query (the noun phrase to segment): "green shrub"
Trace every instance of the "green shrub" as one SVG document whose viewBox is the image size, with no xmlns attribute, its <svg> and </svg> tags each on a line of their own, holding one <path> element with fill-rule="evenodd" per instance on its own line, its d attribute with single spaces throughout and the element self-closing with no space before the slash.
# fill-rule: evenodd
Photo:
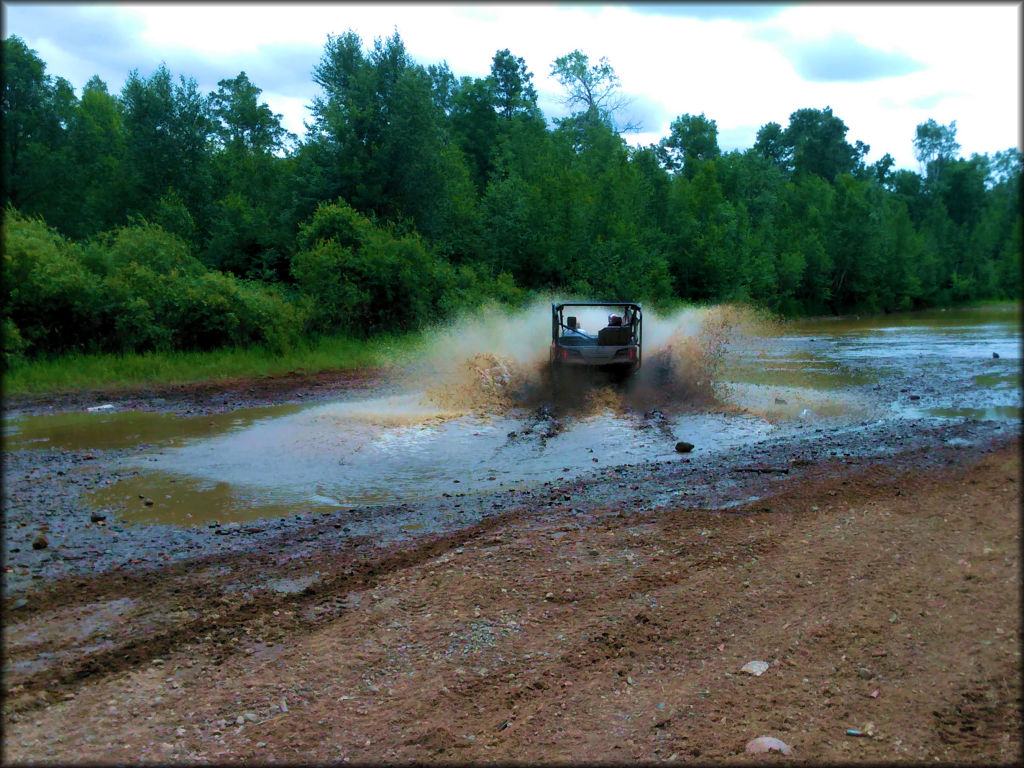
<svg viewBox="0 0 1024 768">
<path fill-rule="evenodd" d="M 453 267 L 426 246 L 420 237 L 414 234 L 396 235 L 392 227 L 379 227 L 342 201 L 332 204 L 321 204 L 308 222 L 302 225 L 297 239 L 298 251 L 292 260 L 292 274 L 301 292 L 312 299 L 311 328 L 319 332 L 341 331 L 363 335 L 385 331 L 412 329 L 443 311 L 442 300 L 446 290 L 456 279 Z"/>
<path fill-rule="evenodd" d="M 40 220 L 27 218 L 10 208 L 5 216 L 4 277 L 4 353 L 7 360 L 26 353 L 38 355 L 71 351 L 116 353 L 183 350 L 207 350 L 227 346 L 265 344 L 276 350 L 283 350 L 300 340 L 308 306 L 292 300 L 282 288 L 244 281 L 207 268 L 190 254 L 189 247 L 181 238 L 147 222 L 135 224 L 103 234 L 83 247 L 65 240 Z"/>
<path fill-rule="evenodd" d="M 60 236 L 41 219 L 26 217 L 9 207 L 5 213 L 3 288 L 4 320 L 9 320 L 18 331 L 17 342 L 22 351 L 40 352 L 96 349 L 99 324 L 98 309 L 101 297 L 100 288 L 93 276 L 81 263 L 79 247 Z"/>
</svg>

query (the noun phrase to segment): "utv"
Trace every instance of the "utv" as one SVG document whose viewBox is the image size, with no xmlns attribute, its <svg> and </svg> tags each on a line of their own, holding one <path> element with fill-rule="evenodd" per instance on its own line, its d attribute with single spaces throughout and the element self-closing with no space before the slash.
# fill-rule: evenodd
<svg viewBox="0 0 1024 768">
<path fill-rule="evenodd" d="M 640 304 L 627 302 L 591 303 L 567 303 L 552 303 L 552 341 L 550 349 L 549 364 L 552 381 L 556 388 L 560 387 L 571 374 L 602 374 L 617 382 L 625 380 L 640 368 L 642 359 L 642 309 Z M 582 315 L 598 319 L 596 324 L 605 326 L 592 331 L 583 329 L 580 320 Z"/>
</svg>

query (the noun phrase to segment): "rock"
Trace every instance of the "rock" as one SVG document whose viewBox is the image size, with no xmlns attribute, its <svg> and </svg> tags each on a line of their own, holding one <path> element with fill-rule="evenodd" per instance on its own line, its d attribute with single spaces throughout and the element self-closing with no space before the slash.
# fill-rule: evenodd
<svg viewBox="0 0 1024 768">
<path fill-rule="evenodd" d="M 910 400 L 915 401 L 920 399 L 920 395 L 912 394 L 908 396 Z"/>
<path fill-rule="evenodd" d="M 676 452 L 683 453 L 687 453 L 693 450 L 694 446 L 693 444 L 685 441 L 680 441 L 676 443 L 675 448 Z"/>
<path fill-rule="evenodd" d="M 90 518 L 91 522 L 96 523 L 106 520 L 106 515 L 102 513 L 94 511 L 91 514 Z"/>
<path fill-rule="evenodd" d="M 147 499 L 144 500 L 144 505 L 147 506 L 151 506 L 154 504 L 153 500 L 147 498 Z"/>
<path fill-rule="evenodd" d="M 776 397 L 775 400 L 775 404 L 782 405 L 786 405 L 787 401 L 786 400 L 782 398 Z"/>
<path fill-rule="evenodd" d="M 997 352 L 993 352 L 992 354 L 992 358 L 995 359 L 999 359 L 1000 357 L 1000 356 Z"/>
<path fill-rule="evenodd" d="M 748 754 L 766 754 L 774 752 L 778 752 L 784 755 L 789 755 L 793 753 L 793 748 L 781 741 L 773 737 L 766 737 L 762 736 L 754 739 L 747 743 L 745 750 Z"/>
<path fill-rule="evenodd" d="M 112 404 L 108 403 L 87 408 L 86 410 L 89 412 L 100 412 L 111 411 L 116 407 Z"/>
<path fill-rule="evenodd" d="M 15 601 L 11 608 L 12 611 L 21 609 L 27 606 L 28 602 L 26 598 L 20 598 Z"/>
<path fill-rule="evenodd" d="M 769 668 L 769 664 L 767 662 L 759 660 L 752 660 L 747 663 L 741 668 L 741 672 L 755 676 L 760 676 Z"/>
<path fill-rule="evenodd" d="M 32 543 L 32 548 L 35 550 L 40 550 L 48 548 L 48 541 L 44 534 L 40 533 L 35 538 Z"/>
</svg>

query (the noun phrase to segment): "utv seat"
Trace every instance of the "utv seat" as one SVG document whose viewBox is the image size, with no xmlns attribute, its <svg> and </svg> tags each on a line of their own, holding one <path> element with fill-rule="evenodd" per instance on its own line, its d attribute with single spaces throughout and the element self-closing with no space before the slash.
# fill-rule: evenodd
<svg viewBox="0 0 1024 768">
<path fill-rule="evenodd" d="M 599 346 L 625 346 L 631 344 L 632 340 L 631 328 L 624 326 L 614 327 L 610 326 L 602 329 L 598 332 L 598 340 L 597 342 Z"/>
</svg>

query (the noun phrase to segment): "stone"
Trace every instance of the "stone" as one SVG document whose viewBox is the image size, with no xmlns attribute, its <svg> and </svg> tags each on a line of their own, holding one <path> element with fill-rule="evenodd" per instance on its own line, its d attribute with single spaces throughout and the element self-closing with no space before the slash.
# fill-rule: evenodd
<svg viewBox="0 0 1024 768">
<path fill-rule="evenodd" d="M 675 448 L 676 452 L 683 453 L 687 453 L 693 450 L 694 446 L 693 444 L 685 441 L 680 441 L 676 443 Z"/>
<path fill-rule="evenodd" d="M 769 664 L 767 662 L 759 660 L 752 660 L 744 665 L 741 669 L 741 672 L 755 676 L 760 676 L 769 668 Z"/>
<path fill-rule="evenodd" d="M 995 359 L 999 359 L 1000 357 L 1000 356 L 997 352 L 993 352 L 992 354 L 992 358 Z"/>
<path fill-rule="evenodd" d="M 745 751 L 750 754 L 766 754 L 776 752 L 786 755 L 791 755 L 794 749 L 780 740 L 773 737 L 767 737 L 763 736 L 754 739 L 747 743 Z"/>
<path fill-rule="evenodd" d="M 40 533 L 35 538 L 32 543 L 32 548 L 35 550 L 40 550 L 48 548 L 48 541 L 44 534 Z"/>
<path fill-rule="evenodd" d="M 96 523 L 101 522 L 106 520 L 107 516 L 103 513 L 94 511 L 91 514 L 90 518 L 91 522 Z"/>
</svg>

